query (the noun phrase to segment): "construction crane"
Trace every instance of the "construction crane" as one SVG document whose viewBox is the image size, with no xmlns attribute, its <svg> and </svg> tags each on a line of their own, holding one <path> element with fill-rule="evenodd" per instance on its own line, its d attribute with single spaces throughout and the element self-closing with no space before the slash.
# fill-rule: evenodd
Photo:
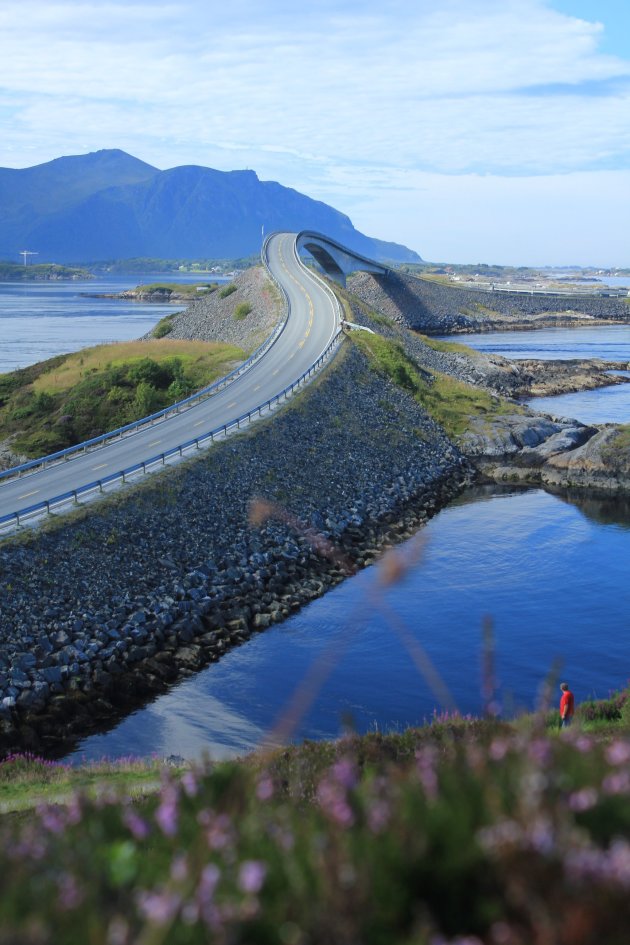
<svg viewBox="0 0 630 945">
<path fill-rule="evenodd" d="M 19 255 L 22 255 L 24 259 L 24 266 L 28 265 L 27 264 L 27 257 L 35 255 L 38 255 L 38 252 L 36 252 L 24 250 L 19 252 Z"/>
</svg>

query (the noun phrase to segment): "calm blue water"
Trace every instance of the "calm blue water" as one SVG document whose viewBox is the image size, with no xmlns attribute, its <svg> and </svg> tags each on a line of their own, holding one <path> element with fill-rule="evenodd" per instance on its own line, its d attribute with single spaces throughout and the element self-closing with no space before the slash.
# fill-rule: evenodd
<svg viewBox="0 0 630 945">
<path fill-rule="evenodd" d="M 144 282 L 162 281 L 175 282 L 199 282 L 212 277 L 188 274 L 139 274 L 104 277 L 88 281 L 64 282 L 0 283 L 0 374 L 61 354 L 72 352 L 91 345 L 136 339 L 146 333 L 165 315 L 185 308 L 185 303 L 151 304 L 110 299 L 92 298 L 87 294 L 118 293 Z"/>
<path fill-rule="evenodd" d="M 257 636 L 120 724 L 113 732 L 85 740 L 73 760 L 155 753 L 198 757 L 206 750 L 217 758 L 242 753 L 256 746 L 287 709 L 290 698 L 322 655 L 328 654 L 334 665 L 311 708 L 297 724 L 294 737 L 315 739 L 337 736 L 349 717 L 358 730 L 401 728 L 430 717 L 441 700 L 414 664 L 400 635 L 408 635 L 426 651 L 460 711 L 476 713 L 482 708 L 480 659 L 483 618 L 490 614 L 494 623 L 496 666 L 505 711 L 534 706 L 545 675 L 558 664 L 580 700 L 589 695 L 603 696 L 626 681 L 628 673 L 628 615 L 630 611 L 630 509 L 617 503 L 587 500 L 580 506 L 539 490 L 515 491 L 493 487 L 473 491 L 441 512 L 424 530 L 427 542 L 423 559 L 411 568 L 403 581 L 385 592 L 378 590 L 378 567 L 369 568 L 285 622 Z"/>
<path fill-rule="evenodd" d="M 598 326 L 566 329 L 560 328 L 552 328 L 528 331 L 491 332 L 456 336 L 442 336 L 442 340 L 451 341 L 455 340 L 488 354 L 499 354 L 507 358 L 520 359 L 528 358 L 547 359 L 601 358 L 607 360 L 630 362 L 630 325 Z"/>
</svg>

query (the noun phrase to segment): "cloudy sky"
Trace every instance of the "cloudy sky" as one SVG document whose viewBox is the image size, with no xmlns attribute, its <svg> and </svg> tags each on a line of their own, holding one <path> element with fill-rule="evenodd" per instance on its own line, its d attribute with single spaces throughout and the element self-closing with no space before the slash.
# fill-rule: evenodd
<svg viewBox="0 0 630 945">
<path fill-rule="evenodd" d="M 630 266 L 630 3 L 625 0 L 316 0 L 305 4 L 278 0 L 176 0 L 0 0 L 0 167 L 27 167 L 59 156 L 118 147 L 160 168 L 196 163 L 224 170 L 247 167 L 349 213 L 356 227 L 369 235 L 405 243 L 431 261 Z"/>
</svg>

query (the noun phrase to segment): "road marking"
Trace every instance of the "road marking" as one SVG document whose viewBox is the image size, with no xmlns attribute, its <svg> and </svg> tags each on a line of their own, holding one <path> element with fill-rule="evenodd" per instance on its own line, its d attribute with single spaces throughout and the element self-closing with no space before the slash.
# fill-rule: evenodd
<svg viewBox="0 0 630 945">
<path fill-rule="evenodd" d="M 280 369 L 278 369 L 280 368 L 276 369 L 271 373 L 274 375 L 278 374 Z"/>
<path fill-rule="evenodd" d="M 261 385 L 258 385 L 253 388 L 253 390 L 254 392 L 259 390 L 261 389 Z"/>
<path fill-rule="evenodd" d="M 229 404 L 228 405 L 228 409 L 232 408 L 233 407 L 237 406 L 237 402 L 233 402 Z"/>
<path fill-rule="evenodd" d="M 34 495 L 38 493 L 41 490 L 35 490 L 35 491 L 24 494 L 20 496 L 18 496 L 19 499 L 23 499 Z"/>
<path fill-rule="evenodd" d="M 196 427 L 206 423 L 206 420 L 201 420 L 199 421 L 198 421 L 192 426 Z"/>
<path fill-rule="evenodd" d="M 155 441 L 151 442 L 153 443 L 148 444 L 148 446 L 153 446 L 158 445 L 162 442 L 160 438 L 159 440 Z"/>
<path fill-rule="evenodd" d="M 296 352 L 292 352 L 288 357 L 288 360 L 290 360 L 295 356 Z"/>
<path fill-rule="evenodd" d="M 104 468 L 108 465 L 108 463 L 105 463 L 92 467 L 93 470 L 98 470 Z"/>
<path fill-rule="evenodd" d="M 304 339 L 299 342 L 299 347 L 301 348 L 303 347 L 305 343 L 305 339 Z"/>
</svg>

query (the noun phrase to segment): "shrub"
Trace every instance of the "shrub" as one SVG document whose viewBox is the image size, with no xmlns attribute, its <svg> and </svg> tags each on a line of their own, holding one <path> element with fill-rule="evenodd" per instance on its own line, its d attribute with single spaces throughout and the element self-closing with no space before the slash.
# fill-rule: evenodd
<svg viewBox="0 0 630 945">
<path fill-rule="evenodd" d="M 237 286 L 233 283 L 232 283 L 225 286 L 219 290 L 219 297 L 223 299 L 226 298 L 232 294 L 237 291 Z"/>
<path fill-rule="evenodd" d="M 252 311 L 252 306 L 248 301 L 244 301 L 239 303 L 236 307 L 234 311 L 234 316 L 233 316 L 235 320 L 242 320 L 246 318 L 248 314 Z"/>
</svg>

